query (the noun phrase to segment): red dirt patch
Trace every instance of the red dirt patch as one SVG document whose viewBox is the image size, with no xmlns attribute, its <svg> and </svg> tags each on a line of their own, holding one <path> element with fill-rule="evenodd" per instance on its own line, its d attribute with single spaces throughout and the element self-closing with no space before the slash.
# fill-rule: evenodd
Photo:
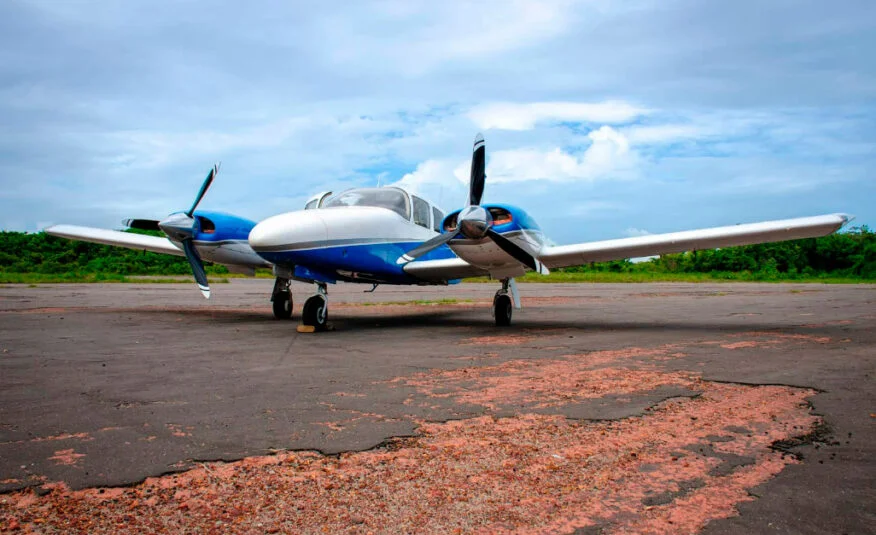
<svg viewBox="0 0 876 535">
<path fill-rule="evenodd" d="M 504 336 L 484 336 L 469 338 L 459 343 L 462 345 L 498 345 L 502 346 L 513 345 L 520 345 L 531 341 L 534 338 L 530 336 L 514 335 L 506 335 Z"/>
<path fill-rule="evenodd" d="M 86 456 L 83 454 L 75 453 L 74 449 L 67 449 L 55 451 L 53 456 L 48 459 L 53 460 L 56 464 L 72 466 L 76 465 L 81 458 Z"/>
<path fill-rule="evenodd" d="M 670 400 L 644 416 L 617 422 L 571 422 L 560 416 L 525 415 L 497 420 L 490 417 L 422 425 L 422 439 L 398 443 L 398 447 L 331 458 L 312 453 L 287 453 L 229 463 L 208 463 L 182 474 L 150 479 L 131 488 L 77 491 L 59 489 L 41 498 L 28 491 L 0 497 L 0 514 L 26 528 L 95 533 L 160 531 L 178 531 L 196 526 L 230 532 L 427 533 L 567 533 L 579 527 L 603 525 L 610 532 L 693 532 L 712 519 L 734 515 L 734 504 L 753 499 L 745 490 L 764 482 L 794 460 L 768 449 L 772 442 L 803 433 L 817 421 L 802 404 L 811 391 L 781 387 L 751 387 L 710 383 L 701 398 Z M 757 430 L 749 436 L 735 435 L 733 441 L 710 446 L 716 450 L 727 446 L 749 457 L 751 461 L 726 473 L 713 471 L 722 461 L 718 458 L 692 452 L 712 435 L 724 435 L 731 424 Z M 670 497 L 649 507 L 642 503 L 664 494 Z M 697 488 L 685 493 L 679 490 L 695 479 Z"/>
</svg>

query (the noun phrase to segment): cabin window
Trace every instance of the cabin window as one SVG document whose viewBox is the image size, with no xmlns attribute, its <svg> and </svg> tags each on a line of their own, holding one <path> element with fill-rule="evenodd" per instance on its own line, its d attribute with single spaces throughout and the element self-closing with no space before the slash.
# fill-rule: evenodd
<svg viewBox="0 0 876 535">
<path fill-rule="evenodd" d="M 326 208 L 336 207 L 359 206 L 368 206 L 384 208 L 391 210 L 397 213 L 405 219 L 410 219 L 410 210 L 408 206 L 407 196 L 402 190 L 388 187 L 386 188 L 366 188 L 349 190 L 341 193 L 327 200 L 322 206 Z"/>
<path fill-rule="evenodd" d="M 314 199 L 306 203 L 305 208 L 305 210 L 308 210 L 313 209 L 317 207 L 318 199 Z"/>
<path fill-rule="evenodd" d="M 413 206 L 414 223 L 426 228 L 430 228 L 430 206 L 426 201 L 416 196 L 412 196 Z"/>
<path fill-rule="evenodd" d="M 444 214 L 437 207 L 433 207 L 432 210 L 433 218 L 432 227 L 435 232 L 440 232 L 441 228 L 441 224 L 444 218 Z"/>
</svg>

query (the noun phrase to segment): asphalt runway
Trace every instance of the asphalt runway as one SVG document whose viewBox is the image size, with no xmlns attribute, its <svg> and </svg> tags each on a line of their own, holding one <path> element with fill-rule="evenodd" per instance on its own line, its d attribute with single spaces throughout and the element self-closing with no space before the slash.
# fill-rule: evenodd
<svg viewBox="0 0 876 535">
<path fill-rule="evenodd" d="M 255 531 L 342 532 L 535 532 L 876 533 L 876 285 L 726 284 L 521 284 L 524 309 L 516 311 L 510 328 L 495 328 L 488 305 L 498 284 L 463 284 L 445 288 L 383 287 L 365 294 L 366 286 L 340 285 L 329 288 L 331 333 L 301 334 L 294 328 L 309 286 L 293 284 L 294 320 L 273 320 L 268 299 L 273 281 L 236 279 L 213 287 L 213 299 L 204 301 L 193 284 L 6 285 L 0 292 L 0 527 L 99 532 L 173 529 L 182 510 L 188 520 L 217 522 L 254 521 Z"/>
</svg>

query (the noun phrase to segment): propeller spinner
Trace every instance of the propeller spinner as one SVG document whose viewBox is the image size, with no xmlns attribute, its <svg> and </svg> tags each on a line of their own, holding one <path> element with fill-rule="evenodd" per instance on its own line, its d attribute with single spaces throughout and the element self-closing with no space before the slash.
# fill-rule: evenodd
<svg viewBox="0 0 876 535">
<path fill-rule="evenodd" d="M 189 211 L 172 214 L 160 221 L 137 219 L 128 219 L 123 222 L 127 227 L 148 230 L 161 230 L 170 238 L 181 243 L 186 257 L 191 267 L 194 278 L 204 298 L 210 299 L 210 289 L 203 262 L 193 242 L 196 228 L 196 221 L 193 214 L 212 182 L 219 169 L 218 163 L 210 171 L 202 185 Z"/>
<path fill-rule="evenodd" d="M 493 221 L 490 212 L 480 205 L 485 187 L 485 140 L 479 132 L 474 139 L 470 179 L 468 205 L 462 209 L 457 217 L 457 229 L 436 236 L 403 255 L 397 260 L 397 264 L 405 264 L 449 242 L 460 234 L 466 238 L 476 240 L 488 237 L 510 256 L 535 271 L 546 274 L 546 268 L 528 252 L 513 242 L 492 229 Z"/>
</svg>

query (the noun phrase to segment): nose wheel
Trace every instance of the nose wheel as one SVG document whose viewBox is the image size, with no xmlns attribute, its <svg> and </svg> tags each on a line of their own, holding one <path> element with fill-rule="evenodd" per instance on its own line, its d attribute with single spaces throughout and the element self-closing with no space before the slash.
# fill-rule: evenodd
<svg viewBox="0 0 876 535">
<path fill-rule="evenodd" d="M 293 302 L 289 286 L 289 279 L 281 278 L 277 277 L 271 299 L 273 312 L 274 317 L 279 320 L 290 319 L 292 314 Z"/>
<path fill-rule="evenodd" d="M 493 315 L 497 326 L 509 326 L 510 324 L 514 308 L 520 308 L 520 303 L 516 285 L 514 279 L 502 279 L 502 289 L 498 290 L 493 301 Z"/>
<path fill-rule="evenodd" d="M 301 321 L 303 325 L 313 327 L 318 331 L 325 330 L 327 326 L 328 308 L 326 287 L 323 283 L 318 286 L 318 293 L 306 300 L 303 308 Z"/>
</svg>

